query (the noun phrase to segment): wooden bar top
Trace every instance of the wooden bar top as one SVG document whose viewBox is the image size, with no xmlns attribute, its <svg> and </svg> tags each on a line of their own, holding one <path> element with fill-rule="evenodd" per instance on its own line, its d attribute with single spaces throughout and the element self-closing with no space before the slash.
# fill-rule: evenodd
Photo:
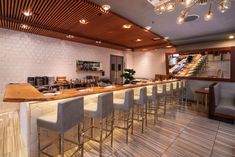
<svg viewBox="0 0 235 157">
<path fill-rule="evenodd" d="M 84 96 L 94 94 L 100 94 L 100 93 L 116 91 L 131 88 L 141 87 L 151 85 L 166 83 L 173 82 L 177 80 L 166 80 L 168 81 L 154 82 L 144 83 L 140 84 L 128 85 L 119 85 L 104 87 L 93 87 L 81 90 L 75 89 L 67 89 L 63 90 L 57 95 L 45 95 L 40 92 L 34 87 L 31 85 L 26 83 L 22 83 L 10 84 L 6 85 L 3 101 L 6 102 L 20 102 L 39 101 L 49 101 L 63 99 L 75 97 L 80 96 Z"/>
</svg>

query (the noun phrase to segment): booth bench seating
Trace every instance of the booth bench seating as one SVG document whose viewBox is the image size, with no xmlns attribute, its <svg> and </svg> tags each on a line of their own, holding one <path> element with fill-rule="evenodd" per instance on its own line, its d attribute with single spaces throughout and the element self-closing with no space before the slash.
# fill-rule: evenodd
<svg viewBox="0 0 235 157">
<path fill-rule="evenodd" d="M 214 83 L 210 86 L 209 91 L 209 118 L 223 121 L 233 123 L 235 122 L 235 83 L 231 83 L 227 82 L 228 83 Z"/>
</svg>

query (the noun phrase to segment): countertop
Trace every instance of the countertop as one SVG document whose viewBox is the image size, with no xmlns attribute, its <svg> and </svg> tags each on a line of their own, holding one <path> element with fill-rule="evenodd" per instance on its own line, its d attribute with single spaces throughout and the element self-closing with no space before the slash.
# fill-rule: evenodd
<svg viewBox="0 0 235 157">
<path fill-rule="evenodd" d="M 83 96 L 87 95 L 96 94 L 121 90 L 131 88 L 133 88 L 145 86 L 159 84 L 177 81 L 175 80 L 166 80 L 168 81 L 152 82 L 139 84 L 129 85 L 119 85 L 104 87 L 93 87 L 85 89 L 86 90 L 68 89 L 63 90 L 57 95 L 44 95 L 37 90 L 36 88 L 29 84 L 25 83 L 18 83 L 10 84 L 6 85 L 3 101 L 6 102 L 20 102 L 39 101 L 49 101 L 63 99 L 75 97 L 79 96 Z"/>
</svg>

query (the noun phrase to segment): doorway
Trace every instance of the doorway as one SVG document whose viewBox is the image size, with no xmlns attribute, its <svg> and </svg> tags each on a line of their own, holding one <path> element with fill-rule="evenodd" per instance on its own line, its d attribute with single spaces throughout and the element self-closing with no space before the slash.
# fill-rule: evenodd
<svg viewBox="0 0 235 157">
<path fill-rule="evenodd" d="M 123 79 L 120 75 L 122 74 L 123 70 L 123 56 L 121 56 L 111 55 L 110 58 L 110 78 L 113 83 L 117 84 L 121 84 L 123 83 Z"/>
</svg>

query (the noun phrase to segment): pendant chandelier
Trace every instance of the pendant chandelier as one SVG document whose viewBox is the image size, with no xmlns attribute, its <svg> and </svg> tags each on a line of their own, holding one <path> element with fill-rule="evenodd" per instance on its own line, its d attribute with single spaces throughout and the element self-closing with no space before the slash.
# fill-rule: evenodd
<svg viewBox="0 0 235 157">
<path fill-rule="evenodd" d="M 205 21 L 210 21 L 213 17 L 212 7 L 216 6 L 221 13 L 223 13 L 232 7 L 231 6 L 232 0 L 148 0 L 154 7 L 154 12 L 158 15 L 160 15 L 166 12 L 171 12 L 175 10 L 178 6 L 183 5 L 184 7 L 179 16 L 177 17 L 176 22 L 178 24 L 183 24 L 191 9 L 196 6 L 201 5 L 201 6 L 204 5 L 209 4 L 208 11 L 205 13 L 204 18 Z"/>
</svg>

